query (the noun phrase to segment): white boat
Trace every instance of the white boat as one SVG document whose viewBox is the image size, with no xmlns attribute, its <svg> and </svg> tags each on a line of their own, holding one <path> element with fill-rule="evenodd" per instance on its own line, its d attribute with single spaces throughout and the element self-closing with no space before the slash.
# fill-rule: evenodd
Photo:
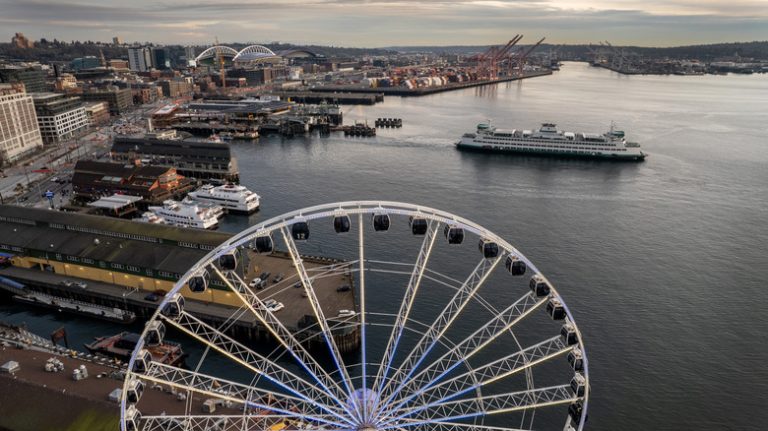
<svg viewBox="0 0 768 431">
<path fill-rule="evenodd" d="M 501 130 L 491 126 L 490 122 L 478 124 L 476 133 L 467 133 L 456 143 L 457 149 L 491 152 L 515 153 L 519 154 L 545 156 L 598 158 L 616 160 L 632 160 L 639 161 L 644 160 L 646 154 L 641 151 L 639 144 L 626 141 L 623 131 L 614 130 L 613 124 L 608 132 L 602 134 L 588 133 L 579 133 L 558 131 L 554 123 L 544 123 L 540 129 L 534 131 L 514 129 L 510 130 Z"/>
<path fill-rule="evenodd" d="M 189 193 L 188 197 L 199 202 L 212 203 L 220 205 L 230 212 L 236 212 L 248 214 L 255 212 L 260 207 L 260 196 L 243 186 L 239 185 L 230 184 L 215 186 L 207 184 L 194 191 Z"/>
<path fill-rule="evenodd" d="M 145 223 L 156 224 L 165 224 L 165 223 L 164 219 L 158 216 L 154 213 L 149 211 L 143 213 L 141 217 L 137 220 Z"/>
<path fill-rule="evenodd" d="M 170 200 L 163 201 L 163 206 L 149 206 L 149 211 L 164 220 L 165 224 L 182 227 L 190 227 L 206 229 L 215 229 L 218 225 L 217 209 L 201 206 L 196 203 Z"/>
</svg>

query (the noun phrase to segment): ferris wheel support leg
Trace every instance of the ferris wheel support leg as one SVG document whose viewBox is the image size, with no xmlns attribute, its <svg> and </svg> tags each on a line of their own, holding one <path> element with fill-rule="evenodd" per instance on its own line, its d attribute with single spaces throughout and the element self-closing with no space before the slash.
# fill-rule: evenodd
<svg viewBox="0 0 768 431">
<path fill-rule="evenodd" d="M 334 363 L 342 378 L 342 382 L 345 388 L 349 398 L 354 406 L 357 419 L 361 421 L 363 420 L 359 404 L 353 392 L 353 383 L 349 375 L 324 313 L 315 293 L 311 280 L 308 276 L 296 244 L 285 226 L 281 232 L 297 272 L 308 298 L 317 321 L 320 327 Z"/>
<path fill-rule="evenodd" d="M 209 265 L 212 269 L 232 291 L 249 309 L 252 313 L 270 333 L 317 383 L 326 391 L 331 398 L 350 415 L 354 415 L 347 405 L 337 395 L 344 392 L 333 379 L 280 321 L 265 307 L 263 303 L 234 272 L 230 272 L 232 279 L 228 278 L 213 265 Z"/>
<path fill-rule="evenodd" d="M 386 383 L 386 378 L 391 365 L 406 323 L 409 315 L 437 237 L 437 231 L 440 223 L 434 221 L 430 221 L 405 291 L 404 298 L 396 318 L 381 364 L 374 381 L 374 386 L 380 394 Z M 378 412 L 382 405 L 379 398 L 373 410 Z M 380 417 L 379 413 L 376 417 Z"/>
<path fill-rule="evenodd" d="M 437 343 L 450 327 L 473 296 L 480 288 L 502 259 L 500 255 L 495 260 L 482 259 L 467 278 L 448 304 L 442 311 L 437 318 L 417 343 L 394 374 L 381 394 L 382 398 L 386 399 L 385 404 L 389 403 L 413 374 Z M 397 389 L 391 390 L 394 385 Z"/>
</svg>

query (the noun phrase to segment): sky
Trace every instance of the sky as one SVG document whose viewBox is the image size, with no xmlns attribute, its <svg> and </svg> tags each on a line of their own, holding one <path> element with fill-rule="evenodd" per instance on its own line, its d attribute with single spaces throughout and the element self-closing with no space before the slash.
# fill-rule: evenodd
<svg viewBox="0 0 768 431">
<path fill-rule="evenodd" d="M 357 47 L 440 45 L 484 45 L 501 43 L 519 33 L 526 36 L 521 43 L 532 43 L 543 37 L 555 44 L 593 43 L 606 40 L 616 45 L 665 46 L 742 41 L 768 40 L 768 0 L 419 0 L 413 1 L 355 0 L 29 0 L 0 0 L 0 40 L 8 43 L 15 32 L 22 32 L 31 40 L 48 39 L 109 41 L 117 35 L 127 42 L 151 42 L 163 44 L 211 44 L 217 36 L 222 44 L 229 42 L 257 43 L 280 42 Z"/>
</svg>

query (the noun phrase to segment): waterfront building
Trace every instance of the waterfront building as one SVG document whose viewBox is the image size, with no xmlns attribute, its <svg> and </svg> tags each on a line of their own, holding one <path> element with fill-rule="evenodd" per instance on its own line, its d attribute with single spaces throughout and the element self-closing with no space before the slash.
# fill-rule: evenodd
<svg viewBox="0 0 768 431">
<path fill-rule="evenodd" d="M 27 92 L 28 93 L 49 91 L 46 83 L 47 71 L 42 69 L 40 65 L 7 64 L 0 66 L 0 83 L 13 83 L 20 82 L 24 84 Z"/>
<path fill-rule="evenodd" d="M 0 84 L 0 158 L 3 163 L 13 163 L 20 158 L 41 148 L 43 143 L 37 121 L 33 99 L 25 92 L 23 84 Z"/>
<path fill-rule="evenodd" d="M 204 230 L 180 228 L 156 224 L 147 224 L 108 217 L 51 211 L 6 205 L 0 205 L 0 251 L 14 255 L 12 270 L 33 278 L 36 273 L 75 277 L 86 280 L 148 291 L 169 291 L 180 276 L 188 270 L 191 265 L 232 235 Z M 234 303 L 221 281 L 215 281 L 206 294 L 196 294 L 185 288 L 184 295 L 193 298 L 221 303 Z M 5 269 L 3 275 L 10 275 Z M 54 289 L 59 283 L 53 282 Z"/>
<path fill-rule="evenodd" d="M 231 153 L 229 145 L 225 143 L 214 143 L 187 141 L 176 139 L 163 139 L 158 136 L 149 135 L 144 137 L 133 137 L 119 136 L 115 137 L 111 152 L 112 160 L 124 163 L 132 163 L 138 160 L 143 163 L 158 166 L 175 167 L 180 175 L 200 179 L 211 178 L 234 182 L 239 182 L 239 175 L 236 159 Z"/>
<path fill-rule="evenodd" d="M 119 115 L 125 112 L 133 106 L 133 98 L 131 90 L 127 88 L 122 89 L 114 86 L 109 86 L 104 89 L 92 87 L 84 89 L 84 90 L 81 96 L 84 101 L 103 101 L 108 103 L 110 112 L 113 115 Z"/>
<path fill-rule="evenodd" d="M 107 102 L 88 102 L 83 104 L 88 120 L 88 125 L 92 127 L 97 126 L 108 123 L 110 117 L 109 106 Z"/>
<path fill-rule="evenodd" d="M 154 166 L 146 166 L 131 164 L 101 162 L 82 160 L 75 165 L 72 181 L 72 188 L 75 199 L 79 201 L 91 201 L 101 197 L 116 194 L 121 194 L 141 197 L 143 206 L 160 204 L 167 199 L 173 199 L 182 196 L 194 188 L 193 181 L 178 174 L 176 169 L 172 167 Z"/>
<path fill-rule="evenodd" d="M 75 134 L 84 129 L 88 126 L 88 118 L 84 107 L 80 98 L 57 93 L 36 93 L 32 95 L 34 103 L 38 123 L 44 144 L 56 144 L 62 141 L 72 138 Z"/>
<path fill-rule="evenodd" d="M 128 61 L 130 70 L 142 72 L 150 70 L 152 67 L 152 55 L 151 50 L 147 47 L 128 48 Z"/>
</svg>

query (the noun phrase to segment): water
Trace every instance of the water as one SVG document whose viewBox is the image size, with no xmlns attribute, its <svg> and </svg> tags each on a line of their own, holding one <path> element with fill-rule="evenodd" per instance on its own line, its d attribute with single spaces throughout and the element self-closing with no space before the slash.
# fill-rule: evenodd
<svg viewBox="0 0 768 431">
<path fill-rule="evenodd" d="M 589 430 L 641 429 L 758 430 L 768 421 L 768 360 L 765 280 L 768 276 L 764 244 L 768 243 L 768 81 L 764 76 L 624 76 L 578 63 L 568 63 L 553 76 L 410 99 L 392 97 L 374 107 L 346 107 L 345 120 L 403 117 L 403 129 L 381 130 L 374 139 L 262 137 L 258 143 L 233 143 L 240 164 L 242 182 L 262 195 L 262 210 L 251 217 L 231 217 L 221 229 L 232 231 L 299 207 L 340 200 L 379 199 L 413 202 L 448 210 L 484 225 L 516 245 L 553 281 L 575 314 L 588 348 L 592 387 Z M 502 126 L 531 129 L 548 120 L 572 131 L 601 132 L 614 121 L 651 156 L 643 163 L 614 164 L 595 161 L 545 159 L 462 153 L 452 147 L 459 136 L 487 118 Z M 32 322 L 43 334 L 63 324 L 84 338 L 112 331 L 89 334 L 92 322 L 58 321 L 46 314 L 22 312 L 13 306 L 2 306 L 0 315 L 4 320 Z"/>
</svg>

